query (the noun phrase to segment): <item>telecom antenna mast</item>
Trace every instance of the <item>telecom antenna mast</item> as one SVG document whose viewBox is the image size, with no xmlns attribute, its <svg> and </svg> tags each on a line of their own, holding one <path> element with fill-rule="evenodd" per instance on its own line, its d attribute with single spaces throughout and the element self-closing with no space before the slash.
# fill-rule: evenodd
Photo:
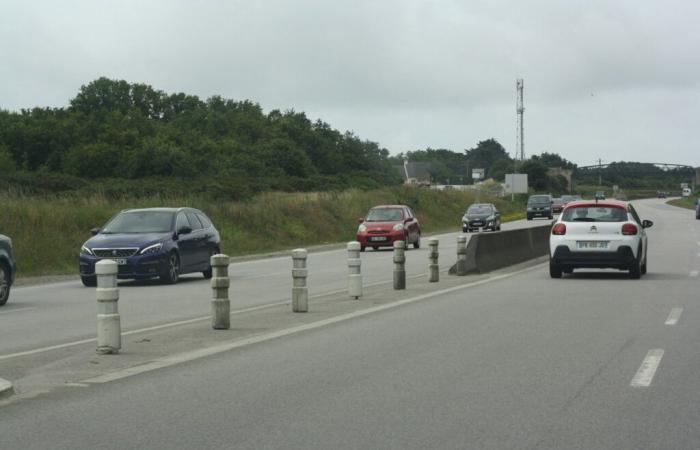
<svg viewBox="0 0 700 450">
<path fill-rule="evenodd" d="M 524 162 L 524 113 L 523 94 L 524 84 L 523 79 L 517 79 L 516 81 L 517 101 L 516 99 L 517 122 L 516 151 L 516 160 L 519 156 L 520 161 Z"/>
</svg>

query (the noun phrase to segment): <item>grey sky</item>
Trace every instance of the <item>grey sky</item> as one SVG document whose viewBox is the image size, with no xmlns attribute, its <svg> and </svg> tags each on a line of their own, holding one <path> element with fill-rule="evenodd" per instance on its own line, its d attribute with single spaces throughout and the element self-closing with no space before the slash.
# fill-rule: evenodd
<svg viewBox="0 0 700 450">
<path fill-rule="evenodd" d="M 36 106 L 65 106 L 83 84 L 101 76 L 145 83 L 167 92 L 187 92 L 205 98 L 214 95 L 259 102 L 265 110 L 292 108 L 328 122 L 335 128 L 354 131 L 362 138 L 376 141 L 393 153 L 429 147 L 460 151 L 492 136 L 513 152 L 515 140 L 515 78 L 525 78 L 525 153 L 556 152 L 581 165 L 591 164 L 599 157 L 606 161 L 632 160 L 700 165 L 695 133 L 700 111 L 700 1 L 576 1 L 339 0 L 157 1 L 68 1 L 0 0 L 0 108 L 14 110 Z"/>
</svg>

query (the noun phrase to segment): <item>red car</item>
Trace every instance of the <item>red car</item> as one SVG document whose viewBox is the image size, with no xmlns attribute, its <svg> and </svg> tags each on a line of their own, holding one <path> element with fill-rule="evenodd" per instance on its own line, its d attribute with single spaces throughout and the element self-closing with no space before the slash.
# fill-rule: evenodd
<svg viewBox="0 0 700 450">
<path fill-rule="evenodd" d="M 361 243 L 361 252 L 368 246 L 376 250 L 380 247 L 393 247 L 393 243 L 400 240 L 405 241 L 407 247 L 412 243 L 415 249 L 420 247 L 420 240 L 421 232 L 419 222 L 409 207 L 404 205 L 381 205 L 370 209 L 365 219 L 360 217 L 356 240 Z"/>
<path fill-rule="evenodd" d="M 553 198 L 552 205 L 552 212 L 555 213 L 561 213 L 565 204 L 565 203 L 562 198 Z"/>
</svg>

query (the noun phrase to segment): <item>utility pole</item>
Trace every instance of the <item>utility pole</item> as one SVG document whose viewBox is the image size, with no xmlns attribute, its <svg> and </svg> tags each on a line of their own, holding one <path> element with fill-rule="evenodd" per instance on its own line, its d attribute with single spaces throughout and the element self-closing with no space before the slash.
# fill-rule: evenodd
<svg viewBox="0 0 700 450">
<path fill-rule="evenodd" d="M 517 163 L 519 157 L 521 164 L 524 160 L 524 110 L 523 95 L 524 83 L 523 79 L 516 79 L 516 148 L 514 154 L 514 173 L 517 173 Z M 511 197 L 511 201 L 514 201 L 514 187 L 512 187 Z"/>
<path fill-rule="evenodd" d="M 516 101 L 517 123 L 517 128 L 516 151 L 519 155 L 520 162 L 524 161 L 524 105 L 523 101 L 524 79 L 516 79 L 516 88 L 517 94 Z"/>
<path fill-rule="evenodd" d="M 602 159 L 599 158 L 598 161 L 599 169 L 599 173 L 598 186 L 600 187 L 602 184 Z"/>
</svg>

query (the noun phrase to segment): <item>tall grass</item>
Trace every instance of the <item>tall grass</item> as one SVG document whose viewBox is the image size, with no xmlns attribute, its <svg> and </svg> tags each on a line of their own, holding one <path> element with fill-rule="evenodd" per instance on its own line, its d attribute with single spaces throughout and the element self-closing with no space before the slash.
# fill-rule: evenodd
<svg viewBox="0 0 700 450">
<path fill-rule="evenodd" d="M 357 228 L 357 218 L 364 216 L 369 208 L 378 204 L 408 204 L 418 216 L 424 232 L 458 229 L 461 216 L 468 205 L 476 200 L 473 193 L 455 191 L 443 191 L 406 187 L 395 187 L 369 191 L 351 190 L 339 192 L 293 193 L 263 193 L 248 201 L 221 202 L 205 198 L 156 196 L 148 198 L 111 200 L 99 195 L 84 198 L 66 197 L 27 197 L 15 193 L 0 196 L 0 233 L 12 237 L 19 268 L 19 276 L 76 273 L 78 255 L 81 244 L 90 237 L 89 229 L 101 226 L 112 216 L 122 209 L 162 206 L 189 206 L 203 210 L 213 221 L 221 233 L 223 251 L 231 256 L 295 248 L 301 246 L 348 241 L 353 239 Z M 522 218 L 522 202 L 511 203 L 505 200 L 480 198 L 482 202 L 487 201 L 496 203 L 506 219 Z"/>
</svg>

